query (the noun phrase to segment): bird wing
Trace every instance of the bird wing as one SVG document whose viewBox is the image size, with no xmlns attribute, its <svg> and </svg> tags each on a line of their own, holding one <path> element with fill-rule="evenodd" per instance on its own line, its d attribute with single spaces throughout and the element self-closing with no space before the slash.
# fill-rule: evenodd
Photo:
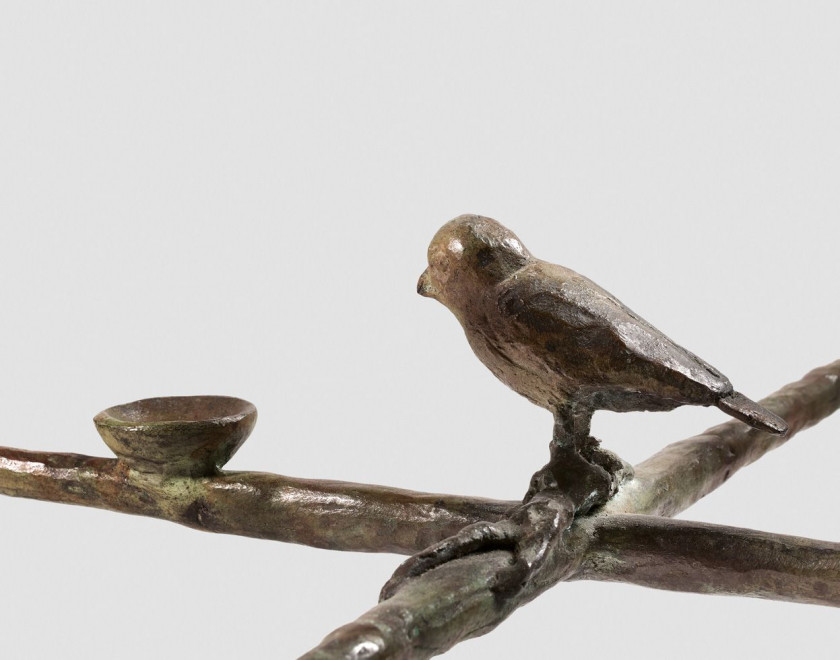
<svg viewBox="0 0 840 660">
<path fill-rule="evenodd" d="M 684 403 L 708 405 L 733 389 L 728 379 L 710 365 L 674 342 L 599 286 L 574 271 L 545 262 L 536 262 L 500 285 L 497 303 L 501 313 L 497 336 L 513 336 L 531 349 L 526 352 L 531 372 L 548 368 L 565 382 L 572 396 L 589 401 L 593 407 L 626 410 L 667 408 Z"/>
</svg>

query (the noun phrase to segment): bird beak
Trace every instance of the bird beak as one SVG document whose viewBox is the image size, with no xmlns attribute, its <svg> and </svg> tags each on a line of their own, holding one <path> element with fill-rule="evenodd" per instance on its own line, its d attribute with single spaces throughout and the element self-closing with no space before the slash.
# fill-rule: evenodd
<svg viewBox="0 0 840 660">
<path fill-rule="evenodd" d="M 427 268 L 420 277 L 417 284 L 417 292 L 424 297 L 434 297 L 437 292 L 431 282 L 431 279 L 429 273 L 429 269 Z"/>
</svg>

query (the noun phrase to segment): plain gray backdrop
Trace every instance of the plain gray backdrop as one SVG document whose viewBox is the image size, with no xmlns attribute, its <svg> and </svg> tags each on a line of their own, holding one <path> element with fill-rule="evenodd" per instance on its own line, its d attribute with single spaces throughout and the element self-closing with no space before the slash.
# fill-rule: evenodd
<svg viewBox="0 0 840 660">
<path fill-rule="evenodd" d="M 253 401 L 261 412 L 256 430 L 228 467 L 514 499 L 547 458 L 551 416 L 505 388 L 472 355 L 456 321 L 444 307 L 414 294 L 428 242 L 440 224 L 465 211 L 492 216 L 512 228 L 536 255 L 586 273 L 676 340 L 724 371 L 740 390 L 757 399 L 838 356 L 838 221 L 840 209 L 840 10 L 835 2 L 350 3 L 4 2 L 0 11 L 0 262 L 2 445 L 108 456 L 90 421 L 104 407 L 148 396 L 207 393 L 236 395 Z M 0 497 L 1 653 L 5 658 L 296 657 L 375 604 L 379 588 L 402 558 L 326 551 L 243 538 L 204 534 L 161 521 L 27 500 Z M 595 653 L 631 657 L 833 657 L 838 618 L 831 608 L 653 591 L 627 585 L 560 584 L 489 634 L 451 650 L 449 658 L 580 657 Z M 682 517 L 830 540 L 840 537 L 836 490 L 840 419 L 830 419 L 746 470 Z M 726 418 L 718 410 L 693 408 L 658 414 L 596 414 L 594 432 L 611 448 L 633 462 Z"/>
</svg>

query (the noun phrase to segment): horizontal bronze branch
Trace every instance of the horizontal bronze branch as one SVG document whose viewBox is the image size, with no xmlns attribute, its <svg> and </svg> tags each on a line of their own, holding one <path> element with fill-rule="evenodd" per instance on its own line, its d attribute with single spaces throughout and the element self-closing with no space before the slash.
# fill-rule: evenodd
<svg viewBox="0 0 840 660">
<path fill-rule="evenodd" d="M 136 471 L 117 459 L 95 458 L 73 454 L 59 454 L 0 448 L 0 494 L 101 508 L 124 513 L 156 517 L 201 530 L 298 543 L 326 549 L 412 554 L 478 520 L 498 520 L 514 504 L 486 499 L 423 493 L 393 488 L 335 481 L 301 479 L 259 472 L 226 472 L 214 477 L 168 477 Z"/>
<path fill-rule="evenodd" d="M 590 540 L 577 578 L 625 582 L 660 589 L 699 593 L 738 595 L 840 607 L 840 544 L 717 525 L 638 515 L 612 515 L 592 520 Z"/>
<path fill-rule="evenodd" d="M 423 493 L 394 488 L 338 481 L 310 480 L 256 472 L 224 472 L 214 477 L 188 478 L 160 476 L 133 470 L 116 459 L 31 451 L 0 447 L 0 494 L 101 508 L 120 512 L 161 518 L 202 530 L 264 538 L 330 549 L 410 554 L 452 534 L 465 525 L 482 520 L 499 520 L 516 502 Z M 724 482 L 732 474 L 785 440 L 755 431 L 738 422 L 728 422 L 690 439 L 672 444 L 636 467 L 636 477 L 604 508 L 606 513 L 653 513 L 673 516 Z M 840 406 L 840 360 L 812 371 L 800 381 L 787 386 L 761 403 L 789 421 L 792 435 L 824 418 Z"/>
</svg>

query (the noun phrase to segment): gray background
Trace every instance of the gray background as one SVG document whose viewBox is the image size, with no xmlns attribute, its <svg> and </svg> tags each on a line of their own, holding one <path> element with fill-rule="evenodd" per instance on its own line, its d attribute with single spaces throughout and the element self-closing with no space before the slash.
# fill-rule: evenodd
<svg viewBox="0 0 840 660">
<path fill-rule="evenodd" d="M 440 224 L 465 211 L 489 215 L 512 227 L 535 254 L 581 271 L 610 290 L 671 336 L 724 371 L 745 394 L 761 396 L 838 356 L 837 214 L 840 209 L 840 10 L 835 2 L 429 3 L 96 3 L 5 2 L 0 9 L 0 264 L 2 445 L 106 455 L 89 418 L 109 405 L 155 395 L 214 393 L 242 396 L 258 405 L 261 421 L 230 467 L 504 498 L 521 497 L 532 472 L 546 461 L 551 416 L 503 388 L 472 355 L 455 320 L 443 307 L 413 293 L 428 242 Z M 0 630 L 4 657 L 207 657 L 294 657 L 370 607 L 400 557 L 332 552 L 200 533 L 165 522 L 2 497 Z M 520 611 L 491 635 L 458 647 L 449 658 L 566 656 L 624 644 L 627 657 L 732 657 L 750 650 L 767 658 L 832 657 L 838 618 L 830 608 L 661 592 L 623 585 L 563 584 Z M 683 516 L 835 541 L 840 535 L 836 506 L 837 418 L 760 461 Z M 716 409 L 682 409 L 669 414 L 597 414 L 593 428 L 606 445 L 637 462 L 667 443 L 725 420 Z"/>
</svg>

